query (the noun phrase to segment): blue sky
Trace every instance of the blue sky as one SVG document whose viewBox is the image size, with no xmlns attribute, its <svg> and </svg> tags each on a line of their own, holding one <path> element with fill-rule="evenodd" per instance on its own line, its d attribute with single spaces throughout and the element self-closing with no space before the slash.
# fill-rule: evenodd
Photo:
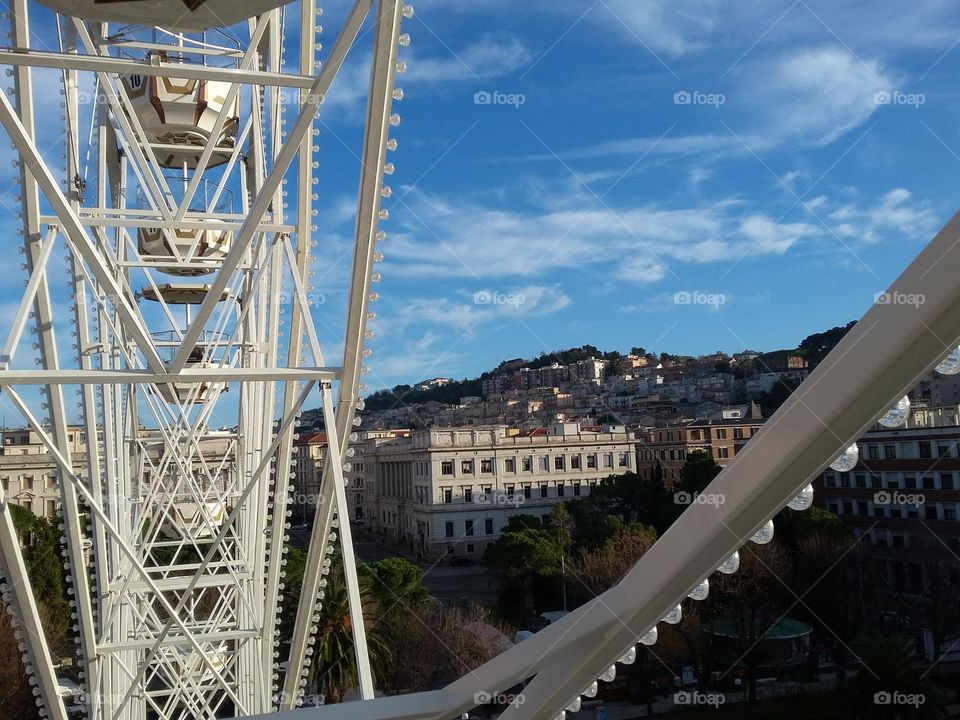
<svg viewBox="0 0 960 720">
<path fill-rule="evenodd" d="M 807 335 L 858 318 L 956 210 L 956 188 L 960 186 L 960 96 L 960 10 L 943 0 L 908 5 L 821 1 L 611 0 L 586 1 L 418 0 L 414 19 L 404 22 L 413 44 L 400 52 L 409 70 L 398 79 L 407 97 L 394 108 L 401 116 L 387 223 L 370 361 L 369 390 L 439 376 L 472 377 L 504 360 L 589 343 L 605 349 L 699 353 L 792 347 Z M 314 316 L 330 364 L 341 350 L 371 38 L 367 28 L 322 107 L 313 293 L 324 300 Z M 39 70 L 35 79 L 41 110 L 40 143 L 51 165 L 59 163 L 63 137 L 51 110 L 60 99 L 59 75 Z M 10 317 L 22 291 L 23 270 L 8 262 L 0 302 Z M 322 40 L 329 50 L 349 3 L 327 5 Z M 38 12 L 34 42 L 50 46 L 56 34 Z M 3 187 L 12 190 L 12 152 L 3 149 Z M 13 221 L 17 207 L 12 192 L 0 195 L 2 211 Z"/>
<path fill-rule="evenodd" d="M 955 211 L 960 170 L 958 78 L 960 26 L 956 5 L 946 2 L 872 3 L 601 0 L 595 3 L 420 0 L 406 29 L 411 35 L 401 112 L 388 230 L 369 383 L 372 389 L 434 376 L 473 376 L 504 359 L 589 343 L 605 348 L 697 353 L 792 347 L 807 335 L 859 317 Z M 356 142 L 366 80 L 364 67 L 347 66 L 326 111 L 321 156 L 327 170 L 319 238 L 335 251 L 316 262 L 316 285 L 331 298 L 328 309 L 336 319 L 349 261 L 350 204 L 356 184 L 346 180 L 355 161 L 340 142 Z M 685 306 L 674 301 L 683 292 L 723 300 Z M 492 103 L 476 93 L 499 93 Z"/>
</svg>

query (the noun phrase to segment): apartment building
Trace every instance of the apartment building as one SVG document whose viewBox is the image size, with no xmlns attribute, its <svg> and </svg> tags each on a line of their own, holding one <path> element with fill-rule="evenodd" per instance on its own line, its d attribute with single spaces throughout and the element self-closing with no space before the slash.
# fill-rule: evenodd
<svg viewBox="0 0 960 720">
<path fill-rule="evenodd" d="M 293 517 L 296 524 L 306 524 L 312 521 L 320 494 L 322 476 L 327 454 L 327 436 L 325 432 L 313 432 L 301 435 L 294 440 L 292 457 L 293 461 Z M 350 521 L 361 521 L 364 516 L 364 482 L 365 462 L 363 453 L 366 440 L 399 437 L 409 434 L 408 430 L 374 430 L 358 434 L 357 442 L 350 442 L 347 453 L 348 458 L 344 466 L 344 477 L 347 484 L 347 500 L 351 504 Z"/>
<path fill-rule="evenodd" d="M 859 540 L 858 548 L 865 553 L 872 589 L 893 608 L 899 608 L 894 617 L 900 630 L 911 633 L 924 657 L 931 662 L 960 662 L 960 640 L 952 620 L 955 614 L 955 600 L 960 594 L 960 406 L 951 406 L 914 409 L 905 427 L 890 430 L 877 425 L 858 441 L 859 461 L 849 473 L 827 469 L 814 483 L 816 504 L 837 515 Z"/>
<path fill-rule="evenodd" d="M 369 530 L 406 541 L 412 550 L 431 560 L 450 553 L 480 559 L 487 546 L 498 538 L 511 516 L 523 514 L 543 517 L 550 514 L 555 503 L 589 495 L 590 489 L 607 476 L 636 470 L 633 440 L 623 427 L 581 428 L 577 423 L 563 423 L 523 433 L 503 425 L 466 428 L 436 428 L 413 432 L 404 438 L 369 437 L 364 446 L 365 503 L 364 520 Z"/>
<path fill-rule="evenodd" d="M 751 403 L 745 410 L 733 408 L 720 411 L 716 417 L 689 421 L 642 432 L 637 447 L 637 460 L 638 474 L 645 479 L 651 478 L 657 465 L 663 469 L 664 482 L 668 485 L 675 484 L 681 480 L 682 469 L 689 454 L 698 449 L 709 454 L 721 466 L 725 466 L 743 446 L 762 427 L 764 420 L 758 405 Z"/>
<path fill-rule="evenodd" d="M 852 471 L 843 473 L 828 469 L 814 484 L 817 504 L 835 514 L 859 537 L 863 536 L 876 559 L 880 573 L 894 588 L 919 590 L 925 583 L 922 556 L 942 551 L 954 558 L 960 554 L 960 427 L 960 406 L 914 409 L 906 427 L 889 429 L 876 426 L 857 442 L 861 457 Z"/>
</svg>

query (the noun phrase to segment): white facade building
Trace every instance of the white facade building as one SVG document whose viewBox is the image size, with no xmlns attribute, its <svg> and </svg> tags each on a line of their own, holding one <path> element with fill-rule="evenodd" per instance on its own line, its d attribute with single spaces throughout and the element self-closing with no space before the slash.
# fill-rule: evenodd
<svg viewBox="0 0 960 720">
<path fill-rule="evenodd" d="M 407 541 L 412 550 L 431 560 L 450 553 L 480 559 L 487 546 L 497 539 L 512 515 L 547 516 L 557 502 L 587 496 L 598 481 L 609 476 L 635 471 L 634 441 L 621 427 L 606 429 L 581 429 L 577 423 L 565 423 L 523 434 L 506 426 L 462 428 L 437 428 L 413 432 L 406 438 L 369 438 L 364 446 L 365 490 L 365 522 L 369 530 Z"/>
</svg>

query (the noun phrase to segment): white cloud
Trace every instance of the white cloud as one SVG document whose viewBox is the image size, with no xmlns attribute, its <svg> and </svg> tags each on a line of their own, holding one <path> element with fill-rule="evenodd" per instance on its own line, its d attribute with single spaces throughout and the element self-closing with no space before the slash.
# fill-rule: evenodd
<svg viewBox="0 0 960 720">
<path fill-rule="evenodd" d="M 483 36 L 476 42 L 461 49 L 451 49 L 447 55 L 427 58 L 421 58 L 412 53 L 407 52 L 409 70 L 402 79 L 406 82 L 436 83 L 493 80 L 509 74 L 528 64 L 534 58 L 534 53 L 522 42 L 516 38 L 501 39 L 488 34 Z"/>
<path fill-rule="evenodd" d="M 498 287 L 485 287 L 470 294 L 459 292 L 452 296 L 431 298 L 417 297 L 404 301 L 397 316 L 385 324 L 402 334 L 408 327 L 424 323 L 430 326 L 443 326 L 469 333 L 481 325 L 506 319 L 529 319 L 546 317 L 570 306 L 572 301 L 557 285 L 547 286 L 530 284 L 521 286 L 505 285 Z"/>
<path fill-rule="evenodd" d="M 865 206 L 849 202 L 829 214 L 829 218 L 837 222 L 834 231 L 841 237 L 851 238 L 867 243 L 877 243 L 893 235 L 899 239 L 928 240 L 937 228 L 937 216 L 926 202 L 911 204 L 912 193 L 902 188 L 896 188 L 886 193 L 874 204 Z"/>
<path fill-rule="evenodd" d="M 746 126 L 743 132 L 749 146 L 760 149 L 798 143 L 817 146 L 829 144 L 848 131 L 865 123 L 878 107 L 875 97 L 878 93 L 897 88 L 898 82 L 886 72 L 878 61 L 859 58 L 839 47 L 828 46 L 792 52 L 774 60 L 765 59 L 745 65 L 739 72 L 741 86 L 732 96 L 739 108 L 745 111 L 742 116 Z"/>
<path fill-rule="evenodd" d="M 651 49 L 669 56 L 676 56 L 704 48 L 704 41 L 711 35 L 716 26 L 717 12 L 722 3 L 718 0 L 647 0 L 640 2 L 633 0 L 606 0 L 603 6 L 607 12 L 598 12 L 590 16 L 609 26 L 615 31 L 625 35 L 627 39 L 635 38 Z"/>
<path fill-rule="evenodd" d="M 651 204 L 630 207 L 614 211 L 592 203 L 590 196 L 570 194 L 565 208 L 545 207 L 529 212 L 489 207 L 461 200 L 453 201 L 410 191 L 405 212 L 396 214 L 403 228 L 392 236 L 389 272 L 413 278 L 439 275 L 482 280 L 505 277 L 539 277 L 561 270 L 602 273 L 612 272 L 622 279 L 639 283 L 654 282 L 675 273 L 671 265 L 682 263 L 702 264 L 728 260 L 750 249 L 753 255 L 782 254 L 798 241 L 819 232 L 816 226 L 802 223 L 779 224 L 759 212 L 741 217 L 737 201 L 720 201 L 698 207 L 672 208 Z M 433 231 L 425 233 L 424 224 Z"/>
</svg>

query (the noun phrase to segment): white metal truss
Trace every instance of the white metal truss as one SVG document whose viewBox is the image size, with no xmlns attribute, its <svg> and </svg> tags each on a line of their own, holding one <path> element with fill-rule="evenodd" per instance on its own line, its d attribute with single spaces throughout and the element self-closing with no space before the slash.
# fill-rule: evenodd
<svg viewBox="0 0 960 720">
<path fill-rule="evenodd" d="M 357 403 L 384 176 L 402 18 L 410 13 L 398 0 L 356 0 L 319 72 L 313 31 L 319 7 L 311 0 L 265 11 L 247 22 L 234 45 L 217 44 L 205 36 L 141 30 L 53 15 L 24 0 L 12 0 L 12 48 L 0 51 L 0 63 L 13 69 L 12 101 L 0 93 L 0 121 L 18 153 L 27 281 L 0 353 L 0 391 L 16 406 L 56 462 L 79 657 L 86 674 L 85 711 L 94 720 L 142 720 L 258 716 L 352 720 L 451 720 L 474 707 L 478 693 L 497 694 L 525 681 L 524 702 L 503 712 L 505 720 L 555 719 L 651 629 L 958 343 L 960 291 L 960 216 L 955 217 L 893 285 L 887 297 L 922 296 L 922 304 L 876 304 L 707 489 L 726 498 L 722 505 L 693 504 L 618 586 L 441 691 L 374 700 L 343 483 L 344 454 Z M 372 59 L 343 356 L 339 367 L 326 367 L 307 293 L 311 257 L 315 115 L 366 22 L 371 26 Z M 292 438 L 300 408 L 314 389 L 319 389 L 329 446 L 291 647 L 280 648 L 276 630 L 282 600 Z M 293 711 L 301 701 L 328 546 L 340 535 L 363 702 Z M 44 716 L 65 720 L 67 715 L 6 500 L 0 489 L 0 591 L 14 622 Z M 158 133 L 136 92 L 152 82 L 182 98 L 215 86 L 222 93 L 204 100 L 208 138 Z M 36 69 L 57 70 L 63 90 L 65 164 L 50 163 L 41 145 L 34 84 Z M 87 449 L 83 458 L 72 455 L 66 396 L 75 391 Z M 45 22 L 59 37 L 59 50 L 31 49 L 31 22 Z M 97 89 L 88 135 L 83 133 L 80 86 L 92 81 Z M 284 128 L 284 90 L 300 92 L 294 120 Z M 284 327 L 282 298 L 290 286 L 295 296 Z M 282 56 L 296 47 L 296 71 L 285 72 Z M 52 274 L 62 258 L 66 262 L 67 286 Z M 219 431 L 225 411 L 235 420 Z M 23 336 L 35 335 L 34 354 Z M 76 353 L 63 353 L 68 336 Z"/>
<path fill-rule="evenodd" d="M 390 120 L 401 18 L 410 12 L 399 0 L 356 0 L 329 52 L 319 55 L 316 0 L 256 3 L 258 14 L 224 34 L 194 32 L 190 17 L 173 32 L 57 15 L 28 0 L 13 0 L 11 48 L 0 50 L 0 63 L 12 68 L 11 99 L 0 93 L 0 122 L 18 153 L 27 280 L 0 354 L 0 389 L 44 444 L 57 466 L 67 564 L 87 716 L 99 720 L 163 720 L 249 716 L 300 703 L 305 655 L 298 645 L 288 659 L 276 636 L 282 599 L 293 436 L 306 397 L 318 389 L 334 459 L 324 474 L 322 507 L 310 551 L 317 565 L 339 534 L 343 554 L 363 697 L 373 696 L 356 572 L 347 517 L 342 461 L 356 406 Z M 372 76 L 361 175 L 355 257 L 344 332 L 346 350 L 338 367 L 326 367 L 309 296 L 314 223 L 317 116 L 349 52 L 372 43 Z M 67 717 L 6 502 L 0 496 L 0 590 L 15 622 L 43 716 Z M 63 97 L 61 125 L 53 127 L 48 109 L 36 107 L 36 78 L 40 70 L 57 73 Z M 296 622 L 306 638 L 318 603 L 317 577 L 310 575 Z M 65 163 L 51 161 L 40 138 L 55 129 L 62 138 Z M 70 424 L 80 424 L 86 439 L 85 457 L 71 455 Z M 30 47 L 39 36 L 57 38 L 57 49 Z M 53 274 L 61 260 L 66 262 L 67 286 Z M 75 392 L 79 413 L 69 414 L 66 398 Z M 92 84 L 93 107 L 80 102 Z"/>
</svg>

